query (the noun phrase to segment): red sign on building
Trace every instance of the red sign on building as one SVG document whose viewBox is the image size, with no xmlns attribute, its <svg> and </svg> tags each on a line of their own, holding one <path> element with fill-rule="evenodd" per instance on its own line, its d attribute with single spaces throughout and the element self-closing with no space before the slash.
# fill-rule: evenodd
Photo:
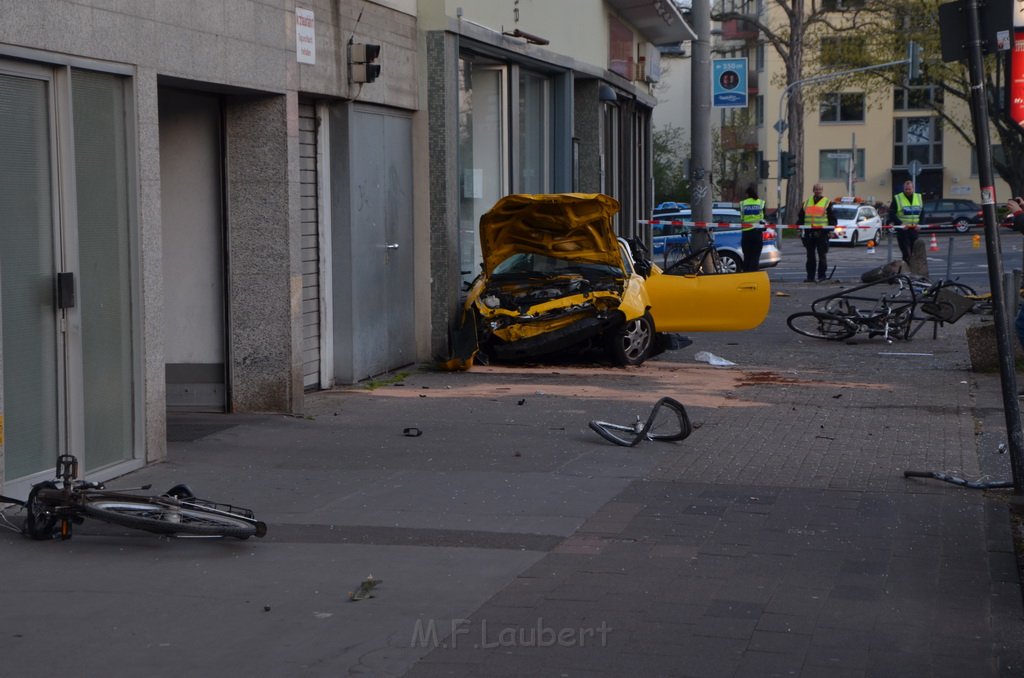
<svg viewBox="0 0 1024 678">
<path fill-rule="evenodd" d="M 1009 113 L 1011 119 L 1019 125 L 1024 125 L 1024 28 L 1016 27 L 1014 31 L 1014 36 L 1011 57 L 1011 65 L 1009 79 L 1010 92 Z"/>
</svg>

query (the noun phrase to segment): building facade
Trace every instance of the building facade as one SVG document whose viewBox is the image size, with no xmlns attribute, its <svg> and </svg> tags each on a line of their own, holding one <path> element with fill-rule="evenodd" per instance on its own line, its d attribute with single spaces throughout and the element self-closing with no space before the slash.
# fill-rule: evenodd
<svg viewBox="0 0 1024 678">
<path fill-rule="evenodd" d="M 628 236 L 652 207 L 651 148 L 652 87 L 660 77 L 658 45 L 682 43 L 693 35 L 672 2 L 612 0 L 600 3 L 584 0 L 495 2 L 487 0 L 458 1 L 420 1 L 420 27 L 424 37 L 428 115 L 432 304 L 434 354 L 447 352 L 449 327 L 458 320 L 460 291 L 480 270 L 479 240 L 476 229 L 481 216 L 501 196 L 512 193 L 601 192 L 617 198 L 622 206 L 617 228 Z"/>
<path fill-rule="evenodd" d="M 463 283 L 479 268 L 475 221 L 497 198 L 511 192 L 604 191 L 622 200 L 624 233 L 650 208 L 650 121 L 658 60 L 653 45 L 690 39 L 678 11 L 659 0 L 464 2 L 418 0 L 15 0 L 0 18 L 0 413 L 0 490 L 23 497 L 32 483 L 50 476 L 58 453 L 73 453 L 91 478 L 112 477 L 165 456 L 167 412 L 302 412 L 305 392 L 350 383 L 444 354 Z"/>
<path fill-rule="evenodd" d="M 26 1 L 6 3 L 0 26 L 0 310 L 3 400 L 0 476 L 5 493 L 23 494 L 30 483 L 50 474 L 58 453 L 72 452 L 93 477 L 111 476 L 165 456 L 168 410 L 300 412 L 305 390 L 353 380 L 416 360 L 419 354 L 412 310 L 417 277 L 428 273 L 413 264 L 413 119 L 419 108 L 416 2 L 157 0 L 152 2 Z M 386 66 L 377 83 L 357 84 L 349 79 L 348 44 L 380 44 Z M 379 278 L 403 287 L 375 285 Z"/>
</svg>

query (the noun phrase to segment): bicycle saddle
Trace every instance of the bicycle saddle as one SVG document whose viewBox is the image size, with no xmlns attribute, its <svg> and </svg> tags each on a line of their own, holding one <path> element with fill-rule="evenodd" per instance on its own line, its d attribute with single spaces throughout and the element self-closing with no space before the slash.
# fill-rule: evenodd
<svg viewBox="0 0 1024 678">
<path fill-rule="evenodd" d="M 173 497 L 177 499 L 194 498 L 195 494 L 187 484 L 182 483 L 174 486 L 164 493 L 165 496 Z"/>
</svg>

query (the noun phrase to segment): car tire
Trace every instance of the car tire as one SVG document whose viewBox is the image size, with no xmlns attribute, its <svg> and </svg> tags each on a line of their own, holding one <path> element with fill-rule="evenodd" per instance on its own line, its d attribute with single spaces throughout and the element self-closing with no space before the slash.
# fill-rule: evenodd
<svg viewBox="0 0 1024 678">
<path fill-rule="evenodd" d="M 969 221 L 965 218 L 962 217 L 957 219 L 953 223 L 953 227 L 957 233 L 967 233 L 970 229 L 971 225 Z"/>
<path fill-rule="evenodd" d="M 609 346 L 611 356 L 615 363 L 621 366 L 637 366 L 641 364 L 648 358 L 652 351 L 655 339 L 655 331 L 653 319 L 649 313 L 645 314 L 631 321 L 627 321 L 612 337 Z"/>
<path fill-rule="evenodd" d="M 720 250 L 719 253 L 721 264 L 721 273 L 736 273 L 743 270 L 741 259 L 735 253 L 728 251 Z"/>
<path fill-rule="evenodd" d="M 858 244 L 859 238 L 859 233 L 855 230 L 851 235 L 849 245 L 851 248 L 855 248 Z"/>
</svg>

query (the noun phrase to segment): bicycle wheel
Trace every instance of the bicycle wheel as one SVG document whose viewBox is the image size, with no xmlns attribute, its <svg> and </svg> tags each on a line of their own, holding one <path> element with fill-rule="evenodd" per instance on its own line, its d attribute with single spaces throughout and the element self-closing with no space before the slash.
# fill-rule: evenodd
<svg viewBox="0 0 1024 678">
<path fill-rule="evenodd" d="M 32 488 L 26 502 L 26 515 L 23 527 L 24 533 L 34 540 L 41 540 L 53 538 L 57 517 L 51 505 L 37 497 L 41 489 L 56 489 L 56 483 L 49 481 L 37 485 Z"/>
<path fill-rule="evenodd" d="M 853 321 L 840 316 L 815 312 L 800 312 L 790 315 L 787 319 L 788 326 L 797 333 L 808 337 L 832 340 L 844 340 L 854 336 L 857 332 L 857 326 Z"/>
<path fill-rule="evenodd" d="M 162 534 L 178 534 L 246 538 L 257 534 L 257 526 L 249 521 L 196 507 L 177 506 L 157 499 L 143 497 L 124 499 L 98 497 L 84 500 L 83 509 L 86 514 L 102 521 L 126 527 Z"/>
<path fill-rule="evenodd" d="M 629 426 L 594 420 L 589 422 L 589 427 L 606 440 L 616 445 L 630 447 L 634 446 L 644 437 L 642 433 L 642 427 L 639 421 L 633 426 Z"/>
<path fill-rule="evenodd" d="M 692 431 L 692 426 L 683 405 L 674 399 L 667 397 L 663 397 L 656 403 L 642 432 L 647 439 L 658 441 L 677 441 L 682 440 L 689 436 Z"/>
</svg>

